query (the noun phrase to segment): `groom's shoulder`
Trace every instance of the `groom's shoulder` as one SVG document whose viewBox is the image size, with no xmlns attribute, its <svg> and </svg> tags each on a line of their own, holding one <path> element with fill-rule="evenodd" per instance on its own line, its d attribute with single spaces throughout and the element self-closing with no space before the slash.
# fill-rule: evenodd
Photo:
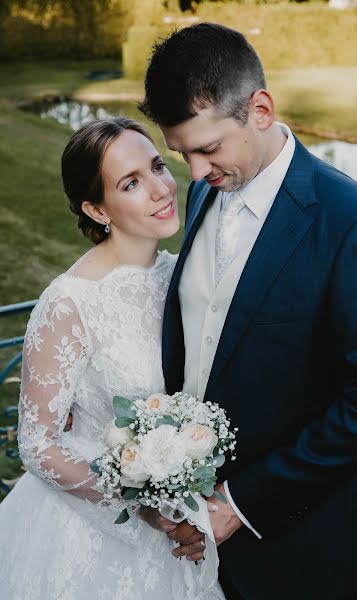
<svg viewBox="0 0 357 600">
<path fill-rule="evenodd" d="M 201 203 L 211 188 L 204 179 L 197 182 L 192 180 L 187 194 L 186 211 L 186 217 L 185 221 L 187 224 L 187 219 L 191 216 L 197 205 Z"/>
<path fill-rule="evenodd" d="M 326 162 L 316 157 L 311 155 L 314 165 L 314 180 L 315 196 L 322 209 L 330 213 L 332 217 L 337 214 L 354 222 L 357 218 L 357 181 L 345 174 Z"/>
<path fill-rule="evenodd" d="M 211 186 L 207 183 L 205 179 L 198 181 L 192 181 L 189 188 L 187 196 L 187 210 L 191 206 L 195 205 L 198 201 L 202 201 L 206 196 L 211 189 Z"/>
<path fill-rule="evenodd" d="M 190 199 L 195 199 L 202 194 L 207 194 L 210 189 L 210 187 L 208 183 L 207 183 L 205 179 L 203 179 L 199 181 L 192 181 L 189 188 L 188 193 L 188 201 L 192 200 Z"/>
<path fill-rule="evenodd" d="M 318 189 L 324 190 L 328 189 L 337 190 L 348 197 L 351 196 L 356 202 L 357 185 L 357 181 L 346 174 L 340 171 L 331 165 L 324 161 L 314 157 L 315 161 L 315 183 Z"/>
</svg>

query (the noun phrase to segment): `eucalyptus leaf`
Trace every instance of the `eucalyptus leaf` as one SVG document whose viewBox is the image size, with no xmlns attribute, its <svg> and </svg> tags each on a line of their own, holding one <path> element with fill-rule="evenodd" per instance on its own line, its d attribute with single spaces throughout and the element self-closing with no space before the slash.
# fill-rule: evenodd
<svg viewBox="0 0 357 600">
<path fill-rule="evenodd" d="M 136 417 L 136 413 L 132 406 L 132 401 L 126 398 L 118 396 L 113 397 L 113 407 L 115 415 L 119 418 L 128 418 L 134 421 Z"/>
<path fill-rule="evenodd" d="M 119 515 L 115 522 L 113 523 L 118 524 L 122 524 L 129 520 L 129 515 L 127 509 L 125 508 Z"/>
<path fill-rule="evenodd" d="M 225 456 L 222 454 L 218 454 L 220 455 L 215 456 L 213 460 L 213 466 L 216 468 L 218 468 L 222 466 L 225 462 Z"/>
<path fill-rule="evenodd" d="M 114 396 L 113 399 L 113 407 L 116 412 L 118 410 L 127 411 L 132 409 L 132 401 L 129 399 L 124 397 L 118 396 Z"/>
<path fill-rule="evenodd" d="M 156 424 L 156 428 L 162 425 L 170 425 L 175 427 L 178 428 L 180 427 L 180 424 L 174 420 L 171 416 L 167 415 L 163 415 L 163 416 L 157 419 Z"/>
<path fill-rule="evenodd" d="M 124 428 L 129 426 L 135 419 L 128 417 L 117 417 L 115 421 L 115 425 L 119 428 Z"/>
<path fill-rule="evenodd" d="M 194 470 L 193 475 L 193 476 L 195 480 L 204 479 L 213 479 L 215 476 L 215 470 L 213 467 L 205 466 L 201 466 Z"/>
<path fill-rule="evenodd" d="M 131 487 L 126 489 L 122 496 L 123 498 L 124 499 L 128 501 L 128 500 L 132 500 L 136 498 L 139 492 L 138 488 L 133 488 Z"/>
<path fill-rule="evenodd" d="M 210 497 L 214 494 L 214 488 L 213 484 L 210 484 L 204 483 L 201 487 L 200 491 L 203 496 Z"/>
<path fill-rule="evenodd" d="M 214 491 L 213 495 L 222 502 L 226 504 L 227 504 L 227 500 L 225 496 L 221 493 L 217 491 Z"/>
<path fill-rule="evenodd" d="M 201 493 L 201 488 L 204 483 L 205 485 L 205 482 L 202 482 L 201 481 L 197 482 L 192 484 L 192 482 L 189 487 L 190 491 L 195 492 Z"/>
<path fill-rule="evenodd" d="M 96 473 L 98 474 L 100 473 L 100 469 L 98 465 L 97 464 L 97 459 L 96 459 L 90 463 L 91 470 Z"/>
<path fill-rule="evenodd" d="M 137 528 L 139 523 L 139 520 L 137 516 L 130 505 L 128 505 L 126 510 L 131 520 L 132 524 L 134 528 Z"/>
<path fill-rule="evenodd" d="M 191 494 L 189 494 L 189 496 L 184 498 L 184 501 L 185 503 L 191 510 L 196 512 L 199 511 L 199 505 Z"/>
</svg>

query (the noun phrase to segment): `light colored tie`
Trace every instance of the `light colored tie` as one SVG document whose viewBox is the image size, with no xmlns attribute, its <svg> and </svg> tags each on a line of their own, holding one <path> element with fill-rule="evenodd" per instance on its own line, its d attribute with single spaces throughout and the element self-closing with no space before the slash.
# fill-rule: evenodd
<svg viewBox="0 0 357 600">
<path fill-rule="evenodd" d="M 237 217 L 239 213 L 246 205 L 238 192 L 225 193 L 224 201 L 224 205 L 221 209 L 219 217 L 216 238 L 216 258 L 215 281 L 217 287 L 226 271 L 235 258 L 237 237 L 238 223 Z"/>
</svg>

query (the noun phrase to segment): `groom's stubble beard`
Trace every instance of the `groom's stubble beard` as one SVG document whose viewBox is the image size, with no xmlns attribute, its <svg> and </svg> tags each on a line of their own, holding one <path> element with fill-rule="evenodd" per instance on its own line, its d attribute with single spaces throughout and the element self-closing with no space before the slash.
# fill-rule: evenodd
<svg viewBox="0 0 357 600">
<path fill-rule="evenodd" d="M 216 190 L 224 193 L 237 192 L 244 188 L 254 179 L 255 175 L 251 177 L 244 179 L 240 180 L 234 175 L 226 175 L 226 181 L 224 181 L 222 185 L 218 186 L 214 186 Z"/>
<path fill-rule="evenodd" d="M 253 160 L 251 160 L 245 165 L 233 167 L 231 171 L 225 174 L 225 178 L 221 185 L 215 186 L 218 191 L 225 192 L 238 192 L 244 188 L 255 179 L 255 177 L 263 171 L 265 167 L 262 160 L 257 153 Z"/>
</svg>

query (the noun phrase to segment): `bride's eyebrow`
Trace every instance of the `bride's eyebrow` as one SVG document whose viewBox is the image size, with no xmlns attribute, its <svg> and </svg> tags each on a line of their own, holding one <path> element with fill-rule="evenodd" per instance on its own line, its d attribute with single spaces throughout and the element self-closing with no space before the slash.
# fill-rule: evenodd
<svg viewBox="0 0 357 600">
<path fill-rule="evenodd" d="M 120 178 L 116 185 L 116 189 L 117 189 L 120 183 L 124 180 L 131 177 L 136 176 L 139 172 L 139 170 L 137 169 L 129 173 Z M 152 158 L 151 162 L 152 166 L 159 160 L 162 160 L 161 154 L 160 156 L 159 154 Z"/>
</svg>

